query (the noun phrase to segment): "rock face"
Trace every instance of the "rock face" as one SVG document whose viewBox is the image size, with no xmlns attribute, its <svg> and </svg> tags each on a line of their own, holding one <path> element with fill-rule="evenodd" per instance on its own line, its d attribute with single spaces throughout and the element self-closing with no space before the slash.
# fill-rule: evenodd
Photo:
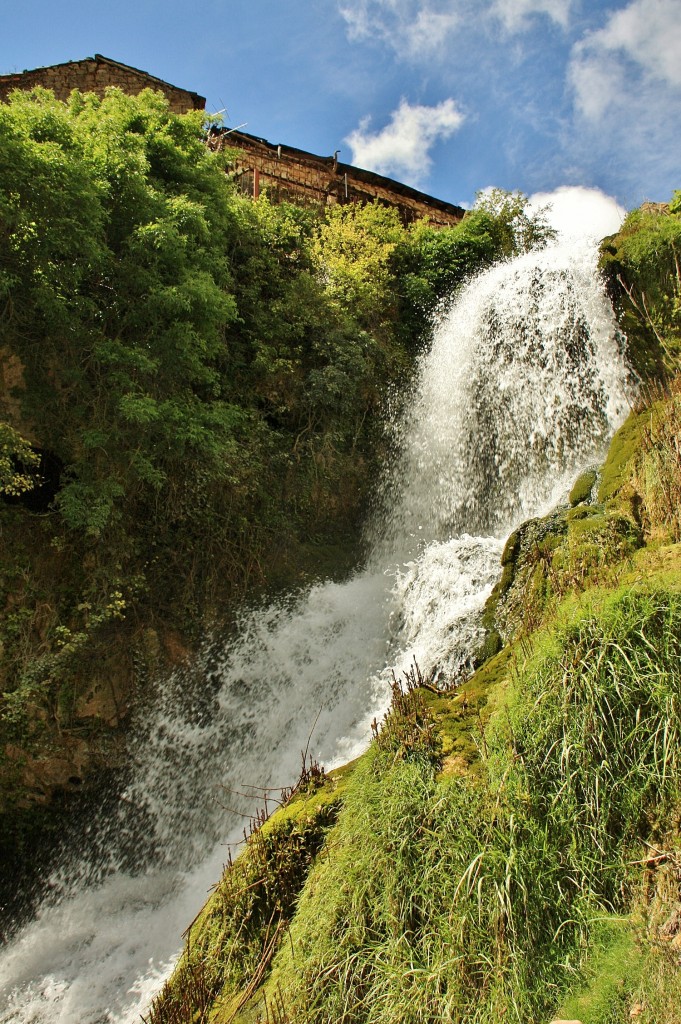
<svg viewBox="0 0 681 1024">
<path fill-rule="evenodd" d="M 0 813 L 16 806 L 27 808 L 48 805 L 56 794 L 77 792 L 84 784 L 95 782 L 98 773 L 119 768 L 124 763 L 126 730 L 134 704 L 150 676 L 169 670 L 185 661 L 189 653 L 170 632 L 160 638 L 154 629 L 146 629 L 138 635 L 117 637 L 110 647 L 101 649 L 98 656 L 84 661 L 81 672 L 73 681 L 72 707 L 34 708 L 33 724 L 0 750 L 0 763 L 3 768 L 2 780 L 7 792 L 0 785 Z"/>
<path fill-rule="evenodd" d="M 614 436 L 606 462 L 600 470 L 588 469 L 577 478 L 569 494 L 568 502 L 542 518 L 526 521 L 509 536 L 501 558 L 502 574 L 487 603 L 483 617 L 488 638 L 476 657 L 479 665 L 491 657 L 521 629 L 536 628 L 550 605 L 572 591 L 578 592 L 607 576 L 608 567 L 628 557 L 643 544 L 640 498 L 630 482 L 632 466 L 646 420 L 643 414 L 632 413 Z"/>
<path fill-rule="evenodd" d="M 0 350 L 0 408 L 2 415 L 18 429 L 21 434 L 31 437 L 31 428 L 24 418 L 18 393 L 25 388 L 24 375 L 24 368 L 19 357 L 6 346 L 2 346 Z"/>
</svg>

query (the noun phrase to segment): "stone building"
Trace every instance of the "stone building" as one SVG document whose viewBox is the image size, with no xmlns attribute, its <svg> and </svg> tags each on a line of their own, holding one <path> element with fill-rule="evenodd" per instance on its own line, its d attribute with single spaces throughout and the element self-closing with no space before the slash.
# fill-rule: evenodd
<svg viewBox="0 0 681 1024">
<path fill-rule="evenodd" d="M 378 202 L 398 209 L 403 223 L 408 224 L 423 217 L 436 226 L 449 226 L 458 223 L 464 215 L 463 209 L 381 175 L 338 161 L 337 154 L 328 157 L 320 156 L 285 145 L 274 145 L 264 139 L 233 129 L 213 129 L 208 141 L 213 149 L 234 148 L 232 172 L 243 193 L 257 197 L 264 188 L 274 201 L 288 200 L 322 206 L 337 204 Z"/>
<path fill-rule="evenodd" d="M 95 56 L 41 68 L 0 76 L 0 101 L 4 101 L 13 89 L 31 89 L 39 85 L 51 89 L 59 100 L 67 100 L 73 88 L 103 96 L 106 87 L 115 86 L 127 93 L 134 95 L 147 88 L 162 92 L 168 100 L 172 111 L 176 113 L 185 113 L 192 110 L 204 110 L 205 98 L 192 91 L 180 88 L 133 67 L 118 62 L 99 54 Z"/>
</svg>

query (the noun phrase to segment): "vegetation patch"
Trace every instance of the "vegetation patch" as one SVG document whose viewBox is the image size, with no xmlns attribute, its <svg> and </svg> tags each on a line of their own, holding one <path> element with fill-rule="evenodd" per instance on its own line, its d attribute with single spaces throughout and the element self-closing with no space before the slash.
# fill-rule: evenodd
<svg viewBox="0 0 681 1024">
<path fill-rule="evenodd" d="M 592 491 L 597 480 L 598 474 L 596 470 L 591 469 L 586 471 L 579 476 L 575 482 L 569 494 L 569 505 L 575 506 L 587 501 L 590 499 Z"/>
<path fill-rule="evenodd" d="M 647 408 L 637 411 L 632 411 L 626 421 L 615 434 L 609 448 L 605 463 L 602 468 L 598 492 L 598 501 L 604 503 L 614 498 L 630 478 L 633 460 L 637 454 L 650 412 Z"/>
<path fill-rule="evenodd" d="M 681 250 L 681 207 L 677 191 L 669 204 L 647 204 L 629 213 L 617 235 L 605 240 L 601 249 L 601 264 L 624 335 L 624 341 L 631 364 L 642 381 L 671 379 L 678 373 L 681 344 L 681 265 L 678 255 Z"/>
<path fill-rule="evenodd" d="M 590 932 L 590 915 L 626 901 L 626 869 L 613 870 L 613 862 L 649 831 L 663 802 L 677 797 L 678 767 L 669 762 L 676 740 L 661 742 L 672 717 L 678 732 L 678 600 L 659 594 L 635 600 L 624 594 L 605 601 L 598 613 L 584 607 L 548 653 L 539 648 L 528 667 L 518 671 L 512 699 L 487 735 L 484 786 L 469 778 L 438 778 L 420 761 L 385 766 L 377 753 L 352 783 L 358 788 L 341 813 L 329 862 L 311 876 L 292 926 L 292 947 L 283 947 L 274 972 L 292 1020 L 452 1020 L 472 1015 L 477 1020 L 495 1020 L 500 1012 L 520 1021 L 550 1012 L 553 987 L 563 985 L 580 960 L 580 944 Z M 564 693 L 565 665 L 571 665 L 572 686 Z M 629 699 L 619 708 L 614 697 L 630 687 Z M 639 753 L 630 765 L 631 742 Z M 595 659 L 591 644 L 604 651 Z"/>
<path fill-rule="evenodd" d="M 584 1024 L 613 1024 L 628 1017 L 635 1001 L 633 997 L 638 986 L 645 961 L 645 957 L 629 920 L 613 918 L 598 922 L 594 930 L 590 956 L 584 971 L 585 980 L 579 991 L 571 994 L 557 1012 L 556 1017 L 566 1020 L 579 1020 Z M 641 1015 L 635 1013 L 633 1019 Z"/>
<path fill-rule="evenodd" d="M 261 984 L 276 950 L 282 942 L 300 890 L 327 832 L 337 818 L 348 772 L 328 776 L 314 763 L 304 768 L 294 790 L 282 793 L 283 806 L 268 819 L 264 811 L 252 821 L 250 831 L 244 833 L 244 848 L 235 861 L 230 861 L 219 884 L 198 917 L 187 930 L 185 949 L 172 977 L 154 1001 L 145 1019 L 148 1024 L 177 1024 L 206 1020 L 217 1004 L 224 1019 L 232 1020 Z"/>
<path fill-rule="evenodd" d="M 681 448 L 679 441 L 681 434 L 681 378 L 677 377 L 669 386 L 665 394 L 652 405 L 648 413 L 635 466 L 634 483 L 640 496 L 641 514 L 644 527 L 651 539 L 676 542 L 681 539 Z"/>
<path fill-rule="evenodd" d="M 585 1024 L 619 1020 L 618 1013 L 637 1005 L 639 969 L 646 956 L 628 922 L 613 917 L 629 910 L 641 886 L 641 871 L 679 801 L 681 718 L 681 599 L 654 579 L 647 588 L 596 591 L 563 605 L 553 627 L 537 635 L 529 650 L 493 659 L 471 679 L 469 724 L 477 722 L 478 771 L 447 771 L 447 743 L 456 744 L 464 696 L 401 688 L 387 725 L 350 774 L 336 824 L 328 831 L 297 899 L 285 942 L 280 942 L 251 1000 L 218 997 L 198 1020 L 292 1022 L 499 1020 L 549 1019 L 564 991 L 564 1008 L 579 1006 Z M 654 991 L 664 993 L 670 977 L 666 973 Z"/>
</svg>

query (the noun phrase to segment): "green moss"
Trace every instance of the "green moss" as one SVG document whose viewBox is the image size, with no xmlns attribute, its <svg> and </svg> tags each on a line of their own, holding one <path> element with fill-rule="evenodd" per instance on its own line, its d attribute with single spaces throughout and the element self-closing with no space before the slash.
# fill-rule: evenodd
<svg viewBox="0 0 681 1024">
<path fill-rule="evenodd" d="M 641 412 L 632 411 L 625 422 L 614 435 L 602 470 L 598 493 L 598 502 L 603 503 L 613 499 L 630 478 L 633 460 L 639 448 L 643 431 L 650 418 L 651 410 L 647 409 Z"/>
<path fill-rule="evenodd" d="M 509 590 L 514 582 L 516 571 L 515 562 L 508 561 L 503 566 L 501 577 L 494 587 L 484 606 L 481 618 L 481 624 L 486 632 L 485 638 L 479 649 L 475 652 L 474 663 L 477 668 L 500 651 L 503 645 L 503 639 L 497 625 L 497 609 L 504 596 Z"/>
<path fill-rule="evenodd" d="M 569 509 L 566 514 L 566 520 L 568 524 L 574 521 L 598 515 L 603 511 L 604 506 L 582 505 Z"/>
<path fill-rule="evenodd" d="M 505 567 L 515 561 L 519 550 L 520 542 L 520 531 L 515 529 L 509 536 L 504 547 L 501 558 L 501 565 Z"/>
<path fill-rule="evenodd" d="M 581 543 L 594 539 L 600 541 L 604 539 L 610 526 L 617 533 L 625 533 L 633 529 L 630 521 L 619 515 L 605 512 L 601 510 L 589 516 L 583 517 L 574 517 L 569 524 L 568 535 L 568 542 L 577 548 Z"/>
<path fill-rule="evenodd" d="M 296 793 L 293 798 L 275 812 L 262 826 L 260 830 L 264 837 L 278 833 L 287 823 L 296 826 L 305 825 L 317 819 L 333 818 L 342 801 L 347 786 L 358 759 L 323 777 L 322 781 L 313 781 Z"/>
<path fill-rule="evenodd" d="M 484 642 L 475 657 L 475 662 L 480 665 L 485 663 L 492 657 L 501 651 L 503 644 L 503 640 L 497 629 L 492 628 L 487 631 Z"/>
<path fill-rule="evenodd" d="M 593 488 L 597 478 L 597 472 L 594 470 L 588 470 L 581 474 L 575 482 L 569 495 L 569 503 L 573 507 L 589 500 Z"/>
<path fill-rule="evenodd" d="M 513 662 L 514 649 L 509 646 L 491 655 L 467 681 L 454 692 L 438 694 L 428 690 L 422 690 L 424 702 L 434 719 L 443 758 L 443 774 L 464 774 L 479 761 L 479 738 L 493 708 L 498 702 L 499 696 L 509 676 Z"/>
<path fill-rule="evenodd" d="M 563 566 L 569 573 L 579 571 L 586 579 L 593 568 L 604 568 L 610 572 L 642 544 L 641 531 L 628 517 L 618 512 L 608 511 L 585 517 L 573 518 L 569 525 L 567 541 L 567 558 Z"/>
</svg>

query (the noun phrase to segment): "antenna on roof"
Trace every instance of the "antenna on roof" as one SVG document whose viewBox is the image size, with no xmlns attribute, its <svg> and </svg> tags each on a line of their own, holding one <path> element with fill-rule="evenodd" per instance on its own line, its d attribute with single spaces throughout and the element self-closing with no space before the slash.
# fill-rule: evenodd
<svg viewBox="0 0 681 1024">
<path fill-rule="evenodd" d="M 242 128 L 246 126 L 247 126 L 248 122 L 245 122 L 241 124 L 224 132 L 223 135 L 227 135 L 237 131 Z"/>
</svg>

